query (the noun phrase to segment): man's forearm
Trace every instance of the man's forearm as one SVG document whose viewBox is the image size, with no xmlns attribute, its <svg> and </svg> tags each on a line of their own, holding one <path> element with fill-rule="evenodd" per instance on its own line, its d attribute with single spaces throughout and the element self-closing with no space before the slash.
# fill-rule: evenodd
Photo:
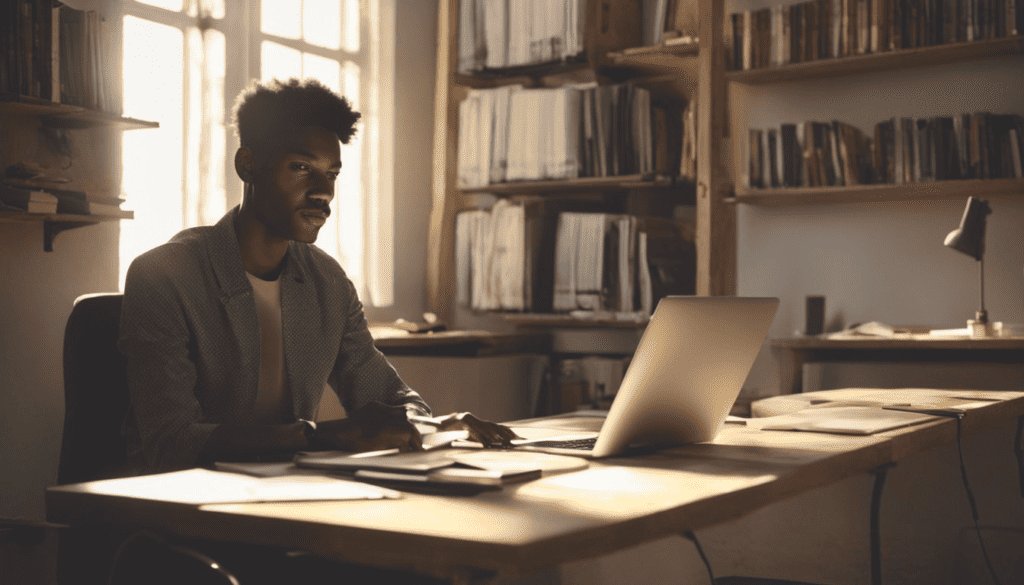
<svg viewBox="0 0 1024 585">
<path fill-rule="evenodd" d="M 199 457 L 205 461 L 246 458 L 262 455 L 271 455 L 297 451 L 308 448 L 305 430 L 305 423 L 298 422 L 289 424 L 265 425 L 221 424 L 211 433 Z"/>
</svg>

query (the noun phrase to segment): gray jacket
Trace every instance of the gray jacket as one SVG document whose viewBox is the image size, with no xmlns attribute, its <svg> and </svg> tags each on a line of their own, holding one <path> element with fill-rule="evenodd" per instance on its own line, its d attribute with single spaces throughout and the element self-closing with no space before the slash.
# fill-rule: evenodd
<svg viewBox="0 0 1024 585">
<path fill-rule="evenodd" d="M 127 273 L 118 347 L 127 359 L 131 407 L 123 429 L 128 442 L 130 472 L 145 473 L 193 467 L 209 435 L 219 423 L 250 423 L 257 395 L 261 351 L 259 322 L 252 287 L 244 271 L 234 228 L 237 206 L 215 225 L 182 230 L 168 242 L 134 259 Z M 355 287 L 335 260 L 314 246 L 291 241 L 286 266 L 281 276 L 281 309 L 285 364 L 295 418 L 314 419 L 326 381 L 334 390 L 348 413 L 373 400 L 395 405 L 402 404 L 427 415 L 430 408 L 401 379 L 383 355 L 374 347 Z"/>
</svg>

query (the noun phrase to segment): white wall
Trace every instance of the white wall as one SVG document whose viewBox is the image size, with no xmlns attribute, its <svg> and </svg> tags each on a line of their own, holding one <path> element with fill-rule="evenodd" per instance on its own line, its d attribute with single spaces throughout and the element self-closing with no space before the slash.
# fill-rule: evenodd
<svg viewBox="0 0 1024 585">
<path fill-rule="evenodd" d="M 62 343 L 65 324 L 75 298 L 84 293 L 117 290 L 117 224 L 101 224 L 63 233 L 56 238 L 53 253 L 44 253 L 42 249 L 42 224 L 2 223 L 0 227 L 0 384 L 0 518 L 22 518 L 40 520 L 44 518 L 44 487 L 55 483 L 63 423 Z"/>
<path fill-rule="evenodd" d="M 395 303 L 393 307 L 367 308 L 368 319 L 380 321 L 392 321 L 400 317 L 409 320 L 418 320 L 426 309 L 427 230 L 432 194 L 433 109 L 436 47 L 437 0 L 397 0 L 396 15 L 395 129 L 394 186 L 395 200 Z"/>
</svg>

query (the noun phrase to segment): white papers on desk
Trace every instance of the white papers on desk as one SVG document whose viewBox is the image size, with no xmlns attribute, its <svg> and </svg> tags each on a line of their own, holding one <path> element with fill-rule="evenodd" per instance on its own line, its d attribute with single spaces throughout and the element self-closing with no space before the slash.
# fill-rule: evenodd
<svg viewBox="0 0 1024 585">
<path fill-rule="evenodd" d="M 188 470 L 152 475 L 108 480 L 90 483 L 89 492 L 94 493 L 190 504 L 280 502 L 293 501 L 385 499 L 401 497 L 398 492 L 358 482 L 317 475 L 287 475 L 276 477 L 259 477 L 197 468 Z"/>
<path fill-rule="evenodd" d="M 810 431 L 841 434 L 868 435 L 922 423 L 937 419 L 937 416 L 924 413 L 890 410 L 872 406 L 837 406 L 826 408 L 811 408 L 777 416 L 747 419 L 745 424 L 749 427 L 764 430 Z"/>
</svg>

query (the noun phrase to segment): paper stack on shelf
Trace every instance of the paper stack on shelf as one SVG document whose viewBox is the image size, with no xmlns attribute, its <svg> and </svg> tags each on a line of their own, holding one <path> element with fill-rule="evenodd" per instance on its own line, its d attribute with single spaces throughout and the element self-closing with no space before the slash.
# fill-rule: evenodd
<svg viewBox="0 0 1024 585">
<path fill-rule="evenodd" d="M 459 107 L 458 177 L 461 188 L 478 188 L 507 181 L 550 180 L 656 173 L 674 177 L 683 168 L 688 177 L 695 177 L 696 134 L 692 109 L 686 114 L 677 107 L 655 102 L 649 90 L 628 84 L 604 85 L 583 84 L 541 89 L 525 89 L 518 85 L 487 89 L 472 89 Z"/>
<path fill-rule="evenodd" d="M 461 0 L 459 12 L 459 71 L 467 73 L 558 61 L 579 56 L 583 51 L 583 36 L 585 0 Z"/>
</svg>

